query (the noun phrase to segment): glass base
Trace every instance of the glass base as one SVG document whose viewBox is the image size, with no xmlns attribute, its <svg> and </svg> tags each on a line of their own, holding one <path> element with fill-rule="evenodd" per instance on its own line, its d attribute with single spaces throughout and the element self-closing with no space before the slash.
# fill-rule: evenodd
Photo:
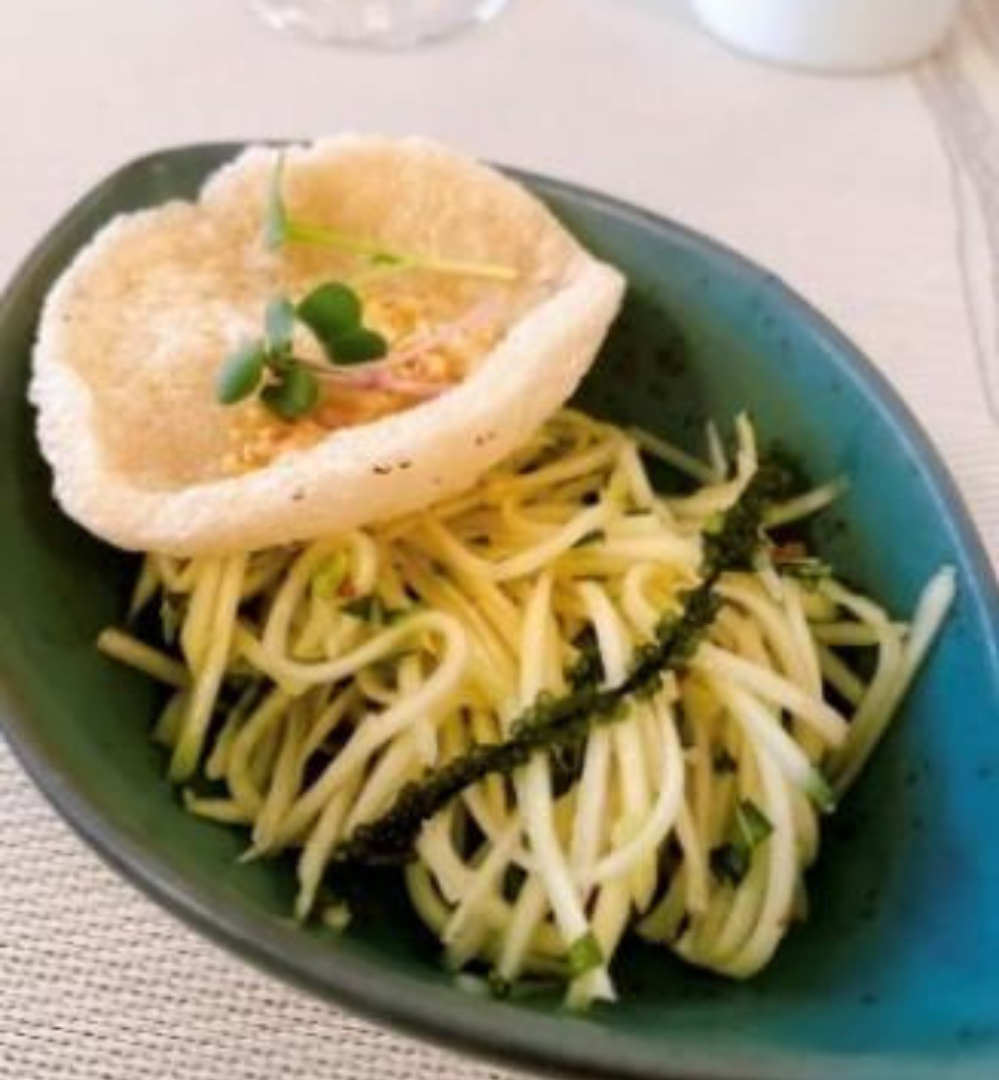
<svg viewBox="0 0 999 1080">
<path fill-rule="evenodd" d="M 386 49 L 403 49 L 449 35 L 469 26 L 487 21 L 504 7 L 508 0 L 250 0 L 250 6 L 270 27 L 319 41 Z"/>
</svg>

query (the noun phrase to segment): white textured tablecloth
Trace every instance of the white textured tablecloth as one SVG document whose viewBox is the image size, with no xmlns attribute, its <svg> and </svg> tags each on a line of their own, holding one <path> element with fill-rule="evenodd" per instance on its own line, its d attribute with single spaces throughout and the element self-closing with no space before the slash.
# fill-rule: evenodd
<svg viewBox="0 0 999 1080">
<path fill-rule="evenodd" d="M 308 135 L 348 128 L 434 135 L 495 159 L 584 182 L 676 217 L 725 240 L 786 277 L 854 337 L 887 373 L 931 431 L 959 480 L 994 555 L 999 555 L 999 127 L 999 4 L 975 0 L 951 50 L 920 70 L 878 79 L 826 79 L 768 69 L 729 54 L 699 33 L 672 0 L 516 0 L 494 25 L 415 54 L 379 56 L 299 45 L 258 26 L 238 0 L 8 0 L 0 8 L 0 280 L 75 196 L 120 162 L 153 148 L 190 141 L 275 135 Z M 485 1077 L 481 1067 L 386 1034 L 260 975 L 195 936 L 116 879 L 54 816 L 0 745 L 0 1077 L 28 1080 L 233 1080 Z"/>
</svg>

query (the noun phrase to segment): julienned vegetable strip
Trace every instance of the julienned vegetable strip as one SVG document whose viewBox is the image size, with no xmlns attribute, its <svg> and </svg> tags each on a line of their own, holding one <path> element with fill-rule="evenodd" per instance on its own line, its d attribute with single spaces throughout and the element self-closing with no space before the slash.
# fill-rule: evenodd
<svg viewBox="0 0 999 1080">
<path fill-rule="evenodd" d="M 637 650 L 637 660 L 625 680 L 616 687 L 602 690 L 592 681 L 559 698 L 541 697 L 513 723 L 511 738 L 501 742 L 475 745 L 466 754 L 403 788 L 388 811 L 374 821 L 360 826 L 337 847 L 334 857 L 340 861 L 373 864 L 399 863 L 409 860 L 422 825 L 468 787 L 492 775 L 508 775 L 528 762 L 535 753 L 560 751 L 584 743 L 592 726 L 610 723 L 623 714 L 622 706 L 629 697 L 652 694 L 659 688 L 666 673 L 690 658 L 721 605 L 713 587 L 723 572 L 750 567 L 767 506 L 789 496 L 793 477 L 783 466 L 771 463 L 761 466 L 741 497 L 711 534 L 705 537 L 704 577 L 700 584 L 684 596 L 682 615 L 663 619 L 657 628 L 655 641 Z"/>
</svg>

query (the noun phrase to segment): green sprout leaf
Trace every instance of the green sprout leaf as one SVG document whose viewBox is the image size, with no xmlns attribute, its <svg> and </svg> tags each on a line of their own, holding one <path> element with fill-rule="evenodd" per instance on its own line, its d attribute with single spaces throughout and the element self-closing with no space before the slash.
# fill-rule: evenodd
<svg viewBox="0 0 999 1080">
<path fill-rule="evenodd" d="M 219 402 L 226 405 L 231 405 L 243 400 L 252 395 L 259 385 L 262 377 L 266 358 L 265 348 L 260 341 L 248 341 L 229 354 L 223 362 L 216 376 L 216 397 Z"/>
<path fill-rule="evenodd" d="M 286 297 L 277 297 L 268 303 L 265 315 L 265 325 L 268 348 L 272 355 L 284 356 L 291 352 L 296 316 L 296 308 Z"/>
<path fill-rule="evenodd" d="M 261 394 L 261 399 L 271 411 L 286 421 L 292 421 L 310 412 L 317 402 L 319 395 L 318 382 L 312 373 L 300 364 L 292 362 L 280 372 L 276 382 L 266 387 Z"/>
<path fill-rule="evenodd" d="M 719 880 L 738 886 L 748 873 L 755 849 L 767 839 L 773 831 L 773 824 L 750 798 L 738 801 L 734 814 L 735 836 L 731 841 L 713 849 L 710 854 L 710 863 L 712 871 Z"/>
<path fill-rule="evenodd" d="M 355 291 L 341 282 L 327 282 L 313 289 L 297 306 L 297 316 L 316 336 L 331 362 L 346 364 L 361 363 L 381 358 L 388 352 L 388 344 L 383 336 L 363 326 L 362 320 L 363 310 L 361 300 Z"/>
<path fill-rule="evenodd" d="M 388 351 L 388 342 L 381 334 L 363 327 L 359 328 L 336 338 L 332 345 L 333 358 L 337 363 L 346 364 L 362 363 L 378 359 L 386 355 Z"/>
<path fill-rule="evenodd" d="M 263 226 L 264 242 L 268 250 L 274 251 L 280 249 L 289 238 L 289 220 L 282 192 L 285 155 L 280 153 L 271 176 Z"/>
<path fill-rule="evenodd" d="M 361 301 L 353 289 L 340 282 L 329 282 L 314 288 L 297 306 L 297 316 L 309 328 L 332 357 L 337 339 L 354 331 L 361 327 L 362 313 Z"/>
<path fill-rule="evenodd" d="M 738 802 L 735 813 L 735 823 L 738 837 L 747 849 L 751 851 L 768 838 L 773 831 L 773 826 L 770 820 L 750 798 Z"/>
</svg>

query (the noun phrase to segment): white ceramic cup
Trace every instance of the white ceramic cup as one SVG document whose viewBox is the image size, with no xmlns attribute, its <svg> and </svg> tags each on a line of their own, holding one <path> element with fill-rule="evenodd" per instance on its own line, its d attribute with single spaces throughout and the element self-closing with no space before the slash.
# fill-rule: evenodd
<svg viewBox="0 0 999 1080">
<path fill-rule="evenodd" d="M 942 43 L 957 14 L 961 0 L 692 0 L 694 9 L 709 31 L 738 49 L 768 60 L 814 69 L 848 71 L 873 71 L 901 66 L 924 57 Z"/>
</svg>

